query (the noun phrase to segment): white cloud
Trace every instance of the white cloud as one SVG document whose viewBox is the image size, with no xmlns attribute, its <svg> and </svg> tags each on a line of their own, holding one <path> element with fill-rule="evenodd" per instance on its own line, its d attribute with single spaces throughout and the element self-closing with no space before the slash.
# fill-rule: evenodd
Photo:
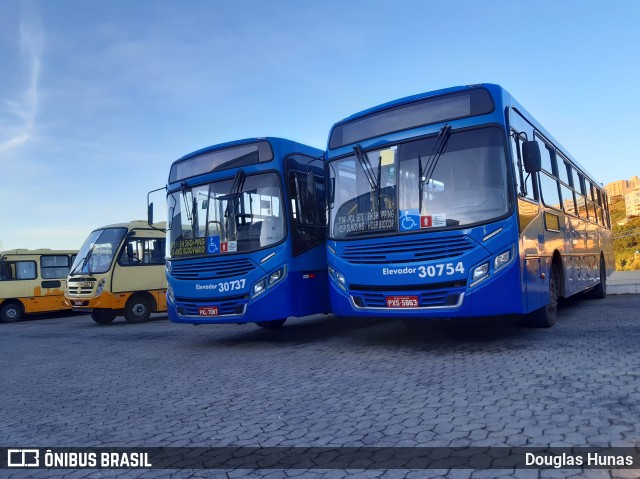
<svg viewBox="0 0 640 479">
<path fill-rule="evenodd" d="M 18 100 L 4 100 L 4 113 L 14 120 L 7 129 L 8 138 L 0 138 L 0 152 L 9 150 L 27 142 L 33 135 L 36 115 L 38 110 L 38 86 L 40 75 L 44 35 L 41 20 L 35 5 L 29 2 L 21 3 L 20 44 L 21 59 L 25 66 L 26 77 L 22 83 L 23 89 L 17 94 Z"/>
</svg>

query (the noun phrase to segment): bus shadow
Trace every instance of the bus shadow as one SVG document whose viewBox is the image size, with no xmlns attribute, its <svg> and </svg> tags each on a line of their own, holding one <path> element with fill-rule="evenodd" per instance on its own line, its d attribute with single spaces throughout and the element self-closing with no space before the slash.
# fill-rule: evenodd
<svg viewBox="0 0 640 479">
<path fill-rule="evenodd" d="M 71 318 L 81 316 L 85 313 L 63 310 L 65 311 L 58 311 L 39 313 L 31 313 L 23 315 L 20 320 L 15 323 L 4 323 L 0 322 L 0 324 L 12 324 L 21 323 L 51 319 L 63 319 L 67 317 Z"/>
<path fill-rule="evenodd" d="M 498 346 L 502 349 L 514 349 L 521 350 L 535 347 L 531 339 L 537 329 L 528 327 L 524 319 L 517 316 L 502 316 L 497 317 L 461 318 L 444 320 L 440 319 L 416 320 L 404 322 L 400 320 L 394 321 L 388 328 L 360 338 L 364 342 L 377 346 L 423 350 L 442 350 L 467 346 Z"/>
<path fill-rule="evenodd" d="M 124 316 L 117 316 L 111 323 L 105 324 L 99 324 L 94 321 L 91 316 L 85 313 L 79 313 L 86 315 L 86 320 L 75 324 L 78 324 L 85 328 L 100 328 L 109 329 L 123 327 L 130 327 L 143 326 L 147 324 L 164 321 L 168 321 L 168 317 L 167 313 L 153 313 L 147 321 L 139 323 L 134 323 L 134 324 L 127 322 Z"/>
<path fill-rule="evenodd" d="M 206 338 L 201 345 L 205 347 L 214 346 L 227 346 L 246 345 L 251 343 L 258 344 L 281 345 L 298 345 L 316 342 L 320 342 L 341 337 L 349 338 L 366 330 L 393 321 L 388 319 L 356 318 L 344 318 L 331 315 L 318 315 L 313 317 L 301 319 L 290 318 L 283 327 L 274 330 L 264 329 L 254 324 L 242 325 L 242 331 L 236 333 L 226 330 L 224 336 Z"/>
</svg>

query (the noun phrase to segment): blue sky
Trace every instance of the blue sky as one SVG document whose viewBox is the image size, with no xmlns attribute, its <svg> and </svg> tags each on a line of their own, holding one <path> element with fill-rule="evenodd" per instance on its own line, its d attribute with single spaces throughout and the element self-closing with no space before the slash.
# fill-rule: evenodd
<svg viewBox="0 0 640 479">
<path fill-rule="evenodd" d="M 171 162 L 189 152 L 216 143 L 257 136 L 281 136 L 324 149 L 330 126 L 348 115 L 392 99 L 455 85 L 489 82 L 502 84 L 602 183 L 640 175 L 636 138 L 640 128 L 640 27 L 640 2 L 553 1 L 331 1 L 182 1 L 148 0 L 99 2 L 95 0 L 20 1 L 0 1 L 0 242 L 2 248 L 79 248 L 89 231 L 99 226 L 146 217 L 146 192 L 165 184 Z"/>
</svg>

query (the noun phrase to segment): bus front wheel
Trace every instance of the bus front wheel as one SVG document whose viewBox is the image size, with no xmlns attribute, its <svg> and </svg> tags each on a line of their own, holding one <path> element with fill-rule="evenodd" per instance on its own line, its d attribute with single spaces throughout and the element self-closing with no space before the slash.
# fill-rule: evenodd
<svg viewBox="0 0 640 479">
<path fill-rule="evenodd" d="M 6 323 L 10 323 L 19 321 L 22 315 L 22 309 L 20 305 L 16 303 L 3 304 L 0 308 L 0 321 Z"/>
<path fill-rule="evenodd" d="M 555 323 L 557 318 L 558 304 L 558 282 L 559 274 L 556 266 L 552 266 L 550 271 L 549 286 L 549 294 L 550 296 L 549 303 L 543 307 L 529 314 L 529 322 L 530 326 L 538 328 L 547 328 L 552 327 Z"/>
<path fill-rule="evenodd" d="M 94 309 L 91 313 L 91 317 L 96 323 L 101 324 L 108 324 L 112 323 L 116 316 L 115 310 L 107 309 Z"/>
<path fill-rule="evenodd" d="M 278 329 L 283 326 L 286 321 L 286 317 L 285 319 L 282 319 L 267 321 L 255 323 L 259 326 L 265 329 Z"/>
<path fill-rule="evenodd" d="M 142 296 L 132 296 L 127 302 L 124 311 L 124 315 L 127 322 L 132 323 L 141 323 L 146 321 L 149 319 L 151 312 L 151 305 L 148 299 Z"/>
</svg>

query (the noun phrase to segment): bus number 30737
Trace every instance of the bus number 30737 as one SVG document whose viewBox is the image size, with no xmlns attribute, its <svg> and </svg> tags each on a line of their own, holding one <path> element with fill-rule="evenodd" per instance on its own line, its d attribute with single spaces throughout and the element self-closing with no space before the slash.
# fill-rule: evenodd
<svg viewBox="0 0 640 479">
<path fill-rule="evenodd" d="M 234 280 L 227 282 L 222 282 L 218 283 L 218 291 L 222 292 L 226 292 L 230 291 L 237 290 L 244 288 L 246 280 L 244 278 L 240 280 Z"/>
<path fill-rule="evenodd" d="M 444 263 L 433 265 L 426 266 L 422 266 L 418 267 L 418 275 L 420 278 L 431 277 L 437 277 L 445 275 L 450 276 L 456 273 L 464 274 L 465 270 L 462 262 L 458 262 L 457 264 L 451 263 Z"/>
</svg>

